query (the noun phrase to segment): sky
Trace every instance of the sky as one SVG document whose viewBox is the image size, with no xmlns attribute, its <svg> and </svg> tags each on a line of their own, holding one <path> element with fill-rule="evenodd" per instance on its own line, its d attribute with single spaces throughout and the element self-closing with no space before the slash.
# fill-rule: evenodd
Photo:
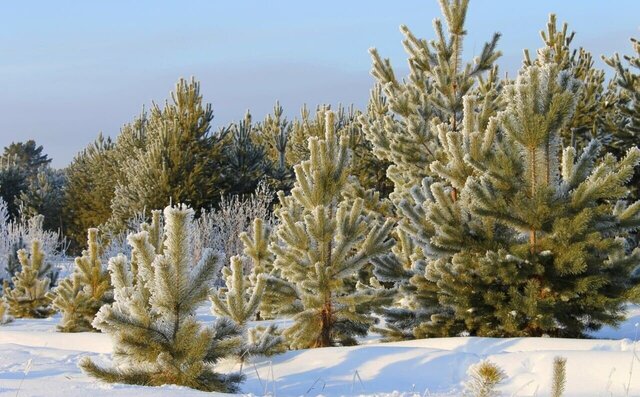
<svg viewBox="0 0 640 397">
<path fill-rule="evenodd" d="M 248 108 L 256 121 L 262 119 L 279 99 L 289 117 L 296 116 L 302 104 L 354 104 L 361 108 L 365 107 L 373 82 L 368 48 L 377 47 L 382 56 L 390 58 L 400 76 L 406 73 L 406 55 L 402 47 L 399 26 L 405 23 L 419 38 L 434 38 L 432 21 L 441 14 L 436 0 L 325 0 L 318 2 L 287 0 L 237 0 L 231 1 L 179 0 L 41 1 L 22 0 L 3 3 L 0 19 L 0 149 L 12 142 L 33 139 L 44 147 L 56 167 L 63 167 L 100 132 L 115 138 L 121 127 L 153 102 L 163 103 L 179 78 L 195 76 L 200 82 L 204 100 L 213 104 L 215 128 L 241 118 Z M 575 47 L 584 46 L 598 57 L 597 66 L 605 67 L 598 56 L 631 52 L 629 37 L 640 37 L 640 0 L 555 0 L 472 0 L 468 12 L 465 54 L 468 59 L 481 50 L 482 46 L 496 31 L 503 34 L 498 47 L 504 54 L 498 62 L 502 71 L 513 75 L 521 64 L 523 47 L 534 51 L 541 46 L 539 31 L 545 29 L 549 13 L 556 13 L 560 22 L 568 21 L 570 30 L 576 30 Z"/>
</svg>

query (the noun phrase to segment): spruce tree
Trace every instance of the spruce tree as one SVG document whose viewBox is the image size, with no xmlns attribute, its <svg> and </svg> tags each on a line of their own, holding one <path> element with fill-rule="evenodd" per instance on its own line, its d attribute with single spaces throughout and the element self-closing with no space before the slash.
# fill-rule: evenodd
<svg viewBox="0 0 640 397">
<path fill-rule="evenodd" d="M 204 391 L 236 392 L 242 376 L 238 374 L 225 375 L 214 372 L 214 364 L 224 356 L 236 353 L 242 343 L 240 329 L 229 320 L 219 319 L 213 327 L 203 327 L 195 318 L 195 310 L 209 295 L 211 282 L 219 269 L 220 259 L 209 251 L 198 263 L 193 263 L 193 210 L 183 205 L 176 207 L 167 207 L 164 211 L 164 235 L 151 236 L 149 229 L 129 236 L 129 242 L 133 248 L 131 260 L 122 255 L 109 259 L 109 266 L 114 293 L 114 303 L 101 308 L 93 323 L 96 328 L 111 335 L 115 341 L 114 351 L 115 367 L 107 368 L 99 366 L 87 358 L 80 363 L 82 369 L 91 375 L 105 381 L 154 386 L 173 384 L 186 386 Z M 154 246 L 160 240 L 162 248 Z"/>
<path fill-rule="evenodd" d="M 55 311 L 51 306 L 51 300 L 48 294 L 50 283 L 50 279 L 42 276 L 42 272 L 45 267 L 45 255 L 41 247 L 41 243 L 38 239 L 31 242 L 30 253 L 23 249 L 18 251 L 18 257 L 22 267 L 21 271 L 12 278 L 13 285 L 11 288 L 6 279 L 3 286 L 4 300 L 9 305 L 9 313 L 13 316 L 19 318 L 44 318 L 52 315 Z"/>
<path fill-rule="evenodd" d="M 358 334 L 366 334 L 368 328 L 374 321 L 368 310 L 378 297 L 376 288 L 350 288 L 360 269 L 373 259 L 386 253 L 394 243 L 388 236 L 393 224 L 389 219 L 382 225 L 364 211 L 364 199 L 349 200 L 343 197 L 348 185 L 349 153 L 347 136 L 336 137 L 334 114 L 327 111 L 324 139 L 313 137 L 308 142 L 310 158 L 295 166 L 296 181 L 289 197 L 279 192 L 280 207 L 276 212 L 279 224 L 275 232 L 278 239 L 269 246 L 275 256 L 274 267 L 279 273 L 279 278 L 270 277 L 270 289 L 281 295 L 276 313 L 293 315 L 293 325 L 283 332 L 292 348 L 300 348 L 333 346 L 338 343 L 350 344 L 355 342 L 353 337 Z"/>
<path fill-rule="evenodd" d="M 108 272 L 103 266 L 100 257 L 97 228 L 88 229 L 87 250 L 83 251 L 82 256 L 75 259 L 75 267 L 71 276 L 63 280 L 51 293 L 52 305 L 63 315 L 57 330 L 63 332 L 78 332 L 95 331 L 91 324 L 98 310 L 112 299 L 110 278 Z"/>
<path fill-rule="evenodd" d="M 579 337 L 606 324 L 615 325 L 623 318 L 623 306 L 638 280 L 631 276 L 640 256 L 640 250 L 630 250 L 623 237 L 640 225 L 640 202 L 624 203 L 629 189 L 625 186 L 640 158 L 640 150 L 633 148 L 620 161 L 610 154 L 599 158 L 600 143 L 593 139 L 579 155 L 573 147 L 561 148 L 561 132 L 575 113 L 579 82 L 553 62 L 525 67 L 514 82 L 503 89 L 503 100 L 506 106 L 493 120 L 500 128 L 457 132 L 449 131 L 448 140 L 458 133 L 461 152 L 449 150 L 451 170 L 467 170 L 466 179 L 462 173 L 440 172 L 438 176 L 447 182 L 434 182 L 426 178 L 421 186 L 412 190 L 415 204 L 405 199 L 398 206 L 404 219 L 401 225 L 420 246 L 425 257 L 413 265 L 424 270 L 424 283 L 436 292 L 437 304 L 433 306 L 434 313 L 417 327 L 423 336 L 467 333 L 474 335 L 497 336 L 538 336 L 546 334 L 567 337 Z M 465 180 L 457 198 L 448 193 Z M 465 119 L 474 120 L 473 108 L 469 106 Z"/>
</svg>

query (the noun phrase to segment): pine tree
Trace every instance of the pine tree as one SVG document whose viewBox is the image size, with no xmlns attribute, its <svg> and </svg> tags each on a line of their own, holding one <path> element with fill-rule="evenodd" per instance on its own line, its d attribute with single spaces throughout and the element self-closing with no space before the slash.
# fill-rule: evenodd
<svg viewBox="0 0 640 397">
<path fill-rule="evenodd" d="M 619 157 L 631 148 L 638 146 L 640 134 L 640 42 L 635 39 L 631 39 L 635 55 L 621 58 L 618 53 L 609 58 L 603 57 L 604 61 L 615 70 L 616 75 L 612 82 L 611 90 L 613 97 L 610 102 L 615 104 L 616 110 L 615 115 L 610 117 L 612 139 L 606 147 Z M 634 198 L 640 198 L 640 173 L 637 170 L 631 183 Z"/>
<path fill-rule="evenodd" d="M 211 123 L 213 119 L 213 112 L 210 104 L 203 103 L 199 83 L 193 79 L 189 81 L 181 79 L 171 95 L 171 102 L 166 102 L 163 108 L 154 103 L 145 127 L 145 139 L 142 146 L 131 151 L 117 164 L 122 168 L 111 205 L 112 214 L 109 224 L 114 230 L 121 231 L 128 220 L 146 208 L 161 208 L 172 202 L 184 202 L 197 210 L 210 207 L 215 204 L 224 191 L 223 154 L 223 147 L 226 141 L 224 133 L 211 133 Z"/>
<path fill-rule="evenodd" d="M 551 397 L 562 397 L 566 387 L 566 358 L 562 357 L 554 357 L 553 368 L 552 388 Z"/>
<path fill-rule="evenodd" d="M 266 286 L 266 275 L 261 272 L 261 267 L 254 267 L 251 274 L 253 282 L 244 274 L 242 257 L 234 256 L 231 260 L 231 266 L 223 268 L 223 275 L 226 287 L 209 296 L 212 303 L 212 311 L 216 315 L 231 319 L 246 335 L 247 341 L 241 348 L 239 353 L 243 360 L 249 356 L 258 355 L 269 355 L 282 350 L 282 340 L 274 324 L 268 327 L 259 327 L 252 329 L 247 329 L 247 323 L 257 315 Z"/>
<path fill-rule="evenodd" d="M 243 332 L 246 340 L 239 352 L 242 361 L 251 356 L 262 355 L 271 355 L 284 351 L 285 347 L 280 330 L 273 324 L 266 327 L 258 326 L 251 328 L 247 328 L 247 322 L 254 319 L 259 320 L 270 317 L 267 310 L 273 303 L 270 298 L 278 299 L 271 294 L 266 293 L 266 277 L 273 272 L 273 256 L 268 250 L 268 245 L 271 240 L 271 227 L 260 218 L 255 218 L 250 236 L 247 232 L 242 232 L 239 236 L 244 247 L 243 252 L 244 256 L 232 256 L 229 266 L 222 269 L 226 287 L 219 290 L 211 297 L 213 313 L 231 319 Z"/>
<path fill-rule="evenodd" d="M 94 327 L 112 335 L 115 341 L 114 356 L 117 366 L 110 368 L 100 367 L 87 358 L 80 363 L 82 369 L 91 375 L 105 381 L 156 386 L 167 384 L 182 385 L 204 391 L 235 392 L 242 376 L 238 374 L 225 375 L 214 372 L 214 364 L 224 356 L 236 353 L 242 342 L 239 328 L 226 319 L 218 320 L 213 327 L 205 328 L 197 322 L 193 311 L 209 296 L 210 284 L 219 268 L 220 259 L 209 251 L 197 264 L 192 263 L 193 247 L 193 210 L 183 205 L 176 207 L 167 207 L 164 211 L 164 236 L 151 236 L 148 229 L 128 237 L 133 249 L 131 261 L 137 265 L 130 267 L 127 258 L 122 255 L 110 259 L 109 268 L 114 289 L 114 303 L 101 308 L 93 323 Z M 163 242 L 162 249 L 153 245 L 159 238 Z"/>
<path fill-rule="evenodd" d="M 359 119 L 361 112 L 355 109 L 352 105 L 346 108 L 340 105 L 335 112 L 334 127 L 338 136 L 345 135 L 348 139 L 348 146 L 353 155 L 349 164 L 349 174 L 357 178 L 360 184 L 367 188 L 375 188 L 385 196 L 390 192 L 390 187 L 386 177 L 387 162 L 378 158 L 374 155 L 371 143 L 366 139 Z M 317 106 L 314 116 L 305 105 L 301 110 L 300 118 L 293 121 L 286 159 L 293 166 L 309 158 L 308 140 L 312 137 L 322 138 L 327 127 L 325 113 L 331 110 L 331 106 L 327 105 Z"/>
<path fill-rule="evenodd" d="M 259 305 L 266 286 L 264 275 L 257 275 L 255 284 L 251 285 L 244 273 L 243 268 L 242 258 L 238 256 L 232 256 L 230 267 L 224 267 L 222 272 L 226 287 L 221 289 L 209 297 L 212 304 L 212 311 L 217 315 L 229 318 L 235 322 L 239 327 L 245 327 L 248 321 L 252 319 L 258 311 Z"/>
<path fill-rule="evenodd" d="M 501 54 L 496 48 L 500 35 L 496 33 L 473 62 L 462 63 L 463 40 L 467 33 L 464 28 L 469 0 L 457 1 L 439 0 L 446 26 L 439 19 L 433 20 L 437 39 L 430 41 L 419 39 L 403 24 L 400 28 L 405 37 L 403 44 L 409 56 L 410 73 L 407 79 L 400 81 L 396 76 L 389 60 L 381 58 L 376 49 L 370 50 L 373 61 L 372 73 L 378 84 L 372 91 L 368 114 L 359 117 L 366 136 L 373 146 L 373 153 L 380 159 L 391 163 L 386 175 L 393 181 L 397 193 L 402 194 L 413 186 L 418 185 L 423 178 L 432 174 L 429 168 L 430 163 L 440 158 L 441 148 L 438 144 L 436 126 L 441 123 L 448 123 L 453 131 L 460 129 L 463 110 L 463 96 L 470 94 L 482 96 L 481 100 L 488 115 L 495 111 L 492 101 L 495 97 L 497 73 L 494 63 Z"/>
<path fill-rule="evenodd" d="M 496 397 L 501 395 L 496 389 L 498 385 L 506 379 L 506 375 L 500 367 L 490 361 L 486 360 L 472 366 L 469 370 L 469 378 L 465 385 L 464 397 Z"/>
<path fill-rule="evenodd" d="M 545 45 L 537 51 L 537 59 L 532 60 L 529 52 L 525 50 L 524 66 L 536 65 L 541 66 L 548 63 L 554 63 L 562 70 L 566 71 L 580 83 L 576 96 L 575 110 L 560 132 L 564 146 L 573 146 L 579 149 L 584 147 L 592 139 L 597 138 L 604 139 L 608 129 L 607 122 L 613 109 L 605 99 L 610 95 L 605 89 L 604 83 L 605 79 L 604 71 L 594 68 L 593 56 L 583 48 L 572 49 L 571 45 L 576 32 L 569 32 L 567 23 L 562 24 L 562 29 L 558 29 L 556 15 L 551 13 L 547 26 L 547 30 L 539 32 Z"/>
<path fill-rule="evenodd" d="M 86 233 L 89 228 L 97 227 L 105 223 L 111 216 L 111 203 L 114 193 L 114 186 L 117 182 L 117 173 L 113 166 L 113 160 L 115 149 L 115 145 L 109 138 L 105 138 L 100 134 L 95 141 L 76 155 L 71 163 L 66 169 L 67 181 L 64 191 L 63 204 L 63 214 L 66 227 L 65 235 L 70 241 L 73 252 L 79 252 L 86 239 Z M 119 142 L 130 133 L 126 127 L 121 130 L 118 140 Z"/>
<path fill-rule="evenodd" d="M 561 132 L 575 112 L 579 83 L 554 63 L 524 67 L 515 82 L 503 90 L 503 100 L 506 106 L 494 120 L 500 127 L 476 131 L 462 130 L 460 152 L 450 151 L 451 170 L 467 170 L 467 178 L 453 172 L 440 172 L 439 176 L 449 183 L 435 182 L 425 179 L 422 186 L 412 190 L 415 205 L 405 199 L 398 207 L 404 219 L 401 225 L 421 247 L 425 257 L 413 265 L 424 269 L 424 282 L 435 289 L 437 300 L 436 312 L 418 326 L 423 335 L 454 335 L 464 331 L 474 335 L 501 336 L 538 336 L 546 334 L 567 337 L 578 337 L 605 324 L 617 324 L 623 317 L 623 306 L 631 289 L 639 282 L 630 275 L 640 257 L 640 250 L 630 251 L 623 238 L 640 224 L 640 203 L 624 204 L 628 191 L 626 184 L 640 158 L 640 152 L 636 147 L 618 161 L 610 153 L 598 159 L 600 144 L 595 140 L 590 142 L 579 156 L 573 147 L 561 148 Z M 464 185 L 457 198 L 449 193 L 464 180 Z M 465 119 L 474 120 L 473 114 L 466 114 Z"/>
<path fill-rule="evenodd" d="M 42 145 L 38 146 L 34 140 L 29 140 L 25 142 L 14 142 L 4 148 L 4 152 L 1 157 L 6 160 L 10 160 L 16 163 L 17 166 L 26 171 L 27 175 L 35 175 L 41 167 L 49 165 L 53 159 L 48 158 L 48 155 L 43 153 L 44 149 Z"/>
<path fill-rule="evenodd" d="M 368 309 L 377 298 L 377 291 L 373 288 L 349 288 L 349 284 L 356 279 L 358 271 L 374 258 L 384 254 L 392 247 L 394 241 L 388 237 L 393 224 L 390 220 L 381 225 L 364 211 L 364 199 L 350 200 L 341 197 L 348 184 L 349 155 L 348 136 L 336 137 L 334 114 L 327 111 L 324 140 L 313 136 L 309 141 L 309 159 L 295 166 L 296 181 L 289 197 L 279 192 L 280 207 L 275 214 L 280 222 L 275 232 L 278 239 L 269 246 L 275 256 L 274 267 L 280 274 L 279 278 L 271 277 L 269 288 L 281 295 L 280 304 L 275 310 L 281 314 L 293 314 L 293 325 L 283 333 L 292 347 L 299 348 L 332 346 L 337 343 L 349 344 L 355 342 L 353 338 L 356 334 L 365 334 L 375 319 L 361 307 Z"/>
<path fill-rule="evenodd" d="M 87 250 L 83 252 L 82 256 L 75 259 L 75 268 L 71 276 L 63 280 L 51 293 L 52 305 L 63 315 L 57 330 L 63 332 L 78 332 L 95 331 L 91 324 L 98 310 L 105 304 L 111 302 L 111 286 L 108 271 L 103 267 L 100 257 L 98 238 L 98 229 L 93 228 L 88 230 L 87 245 Z"/>
<path fill-rule="evenodd" d="M 13 277 L 13 287 L 10 287 L 6 279 L 4 282 L 3 288 L 4 294 L 4 300 L 9 306 L 9 311 L 11 315 L 20 318 L 44 318 L 53 314 L 54 310 L 51 306 L 51 299 L 47 294 L 50 284 L 50 278 L 40 276 L 45 266 L 45 255 L 41 247 L 41 242 L 38 240 L 32 240 L 29 254 L 25 249 L 18 250 L 18 257 L 22 268 L 20 272 Z"/>
<path fill-rule="evenodd" d="M 0 325 L 3 325 L 9 323 L 13 321 L 13 316 L 12 318 L 9 314 L 9 308 L 5 301 L 4 300 L 0 300 Z"/>
<path fill-rule="evenodd" d="M 39 215 L 45 216 L 43 226 L 45 230 L 63 230 L 62 207 L 62 199 L 66 176 L 64 172 L 47 167 L 38 169 L 37 173 L 30 178 L 27 188 L 20 193 L 17 202 L 21 209 L 21 216 L 33 217 Z"/>
<path fill-rule="evenodd" d="M 268 171 L 266 158 L 264 148 L 257 141 L 257 135 L 255 127 L 252 123 L 252 119 L 251 114 L 247 111 L 244 119 L 237 124 L 232 125 L 230 135 L 231 133 L 230 143 L 226 145 L 224 149 L 225 155 L 225 172 L 229 189 L 228 193 L 241 195 L 253 192 L 256 188 L 260 180 L 264 178 Z"/>
<path fill-rule="evenodd" d="M 293 124 L 283 117 L 283 108 L 277 101 L 274 107 L 273 114 L 268 114 L 262 123 L 257 127 L 259 132 L 256 136 L 256 140 L 265 148 L 265 154 L 271 164 L 268 170 L 267 180 L 271 188 L 275 191 L 282 191 L 289 192 L 293 183 L 293 172 L 291 164 L 287 163 L 286 157 L 290 144 L 290 136 L 292 132 Z"/>
<path fill-rule="evenodd" d="M 272 234 L 271 228 L 262 218 L 255 218 L 252 225 L 251 236 L 246 232 L 241 233 L 239 237 L 244 245 L 243 254 L 251 260 L 251 273 L 249 276 L 252 286 L 256 287 L 260 274 L 269 275 L 273 270 L 273 263 L 274 259 L 272 253 L 268 250 L 268 246 L 271 240 Z"/>
<path fill-rule="evenodd" d="M 4 199 L 8 206 L 10 218 L 14 220 L 19 216 L 19 206 L 18 199 L 20 195 L 28 186 L 28 177 L 23 168 L 19 167 L 13 158 L 0 158 L 0 197 Z"/>
</svg>

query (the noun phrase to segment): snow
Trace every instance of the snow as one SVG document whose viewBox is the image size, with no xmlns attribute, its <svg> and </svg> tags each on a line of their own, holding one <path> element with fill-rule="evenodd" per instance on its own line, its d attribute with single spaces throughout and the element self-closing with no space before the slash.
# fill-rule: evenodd
<svg viewBox="0 0 640 397">
<path fill-rule="evenodd" d="M 634 355 L 634 345 L 640 357 L 640 343 L 634 343 L 640 320 L 640 307 L 629 307 L 627 320 L 619 329 L 605 328 L 593 334 L 594 339 L 512 338 L 507 339 L 467 337 L 426 339 L 392 343 L 379 343 L 372 336 L 361 346 L 292 351 L 272 358 L 259 358 L 242 366 L 247 378 L 241 390 L 248 395 L 307 396 L 375 395 L 386 396 L 459 396 L 468 367 L 484 359 L 489 359 L 504 369 L 509 378 L 499 387 L 504 396 L 545 396 L 549 394 L 553 359 L 557 356 L 567 357 L 567 391 L 565 397 L 588 396 L 640 396 L 640 358 L 636 358 L 634 374 L 629 372 Z M 83 374 L 76 365 L 80 358 L 88 355 L 104 363 L 110 362 L 111 343 L 108 335 L 93 333 L 62 334 L 54 331 L 59 318 L 55 317 L 47 320 L 18 320 L 0 328 L 0 396 L 93 396 L 208 396 L 221 394 L 203 393 L 177 386 L 165 386 L 160 388 L 104 384 Z M 220 371 L 240 371 L 240 363 L 230 360 L 219 364 Z M 206 323 L 214 319 L 203 307 L 198 317 Z M 624 389 L 631 378 L 629 394 Z"/>
</svg>

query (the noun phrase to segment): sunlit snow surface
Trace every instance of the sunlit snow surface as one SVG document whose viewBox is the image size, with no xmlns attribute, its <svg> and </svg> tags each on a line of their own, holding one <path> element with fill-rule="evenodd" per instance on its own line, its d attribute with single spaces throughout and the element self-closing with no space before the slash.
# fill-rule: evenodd
<svg viewBox="0 0 640 397">
<path fill-rule="evenodd" d="M 247 378 L 241 389 L 244 393 L 253 395 L 302 396 L 380 395 L 389 396 L 459 396 L 468 366 L 487 358 L 502 367 L 509 377 L 500 389 L 504 396 L 549 396 L 553 358 L 560 355 L 567 358 L 567 391 L 564 397 L 583 396 L 625 396 L 633 354 L 633 344 L 640 319 L 640 307 L 631 307 L 628 314 L 629 318 L 619 329 L 606 328 L 593 335 L 597 339 L 579 340 L 544 338 L 441 338 L 382 344 L 370 336 L 361 346 L 292 351 L 270 359 L 256 359 L 242 366 Z M 173 385 L 158 388 L 103 384 L 86 376 L 76 366 L 82 356 L 91 356 L 103 363 L 110 363 L 111 342 L 107 335 L 90 333 L 66 334 L 54 332 L 58 317 L 45 320 L 18 320 L 0 328 L 0 396 L 91 396 L 213 396 Z M 628 396 L 640 396 L 640 359 L 636 359 Z M 227 361 L 218 366 L 221 371 L 236 371 L 241 368 L 237 362 Z M 207 307 L 202 307 L 199 317 L 204 323 L 213 321 Z M 640 342 L 635 346 L 640 356 Z"/>
</svg>

